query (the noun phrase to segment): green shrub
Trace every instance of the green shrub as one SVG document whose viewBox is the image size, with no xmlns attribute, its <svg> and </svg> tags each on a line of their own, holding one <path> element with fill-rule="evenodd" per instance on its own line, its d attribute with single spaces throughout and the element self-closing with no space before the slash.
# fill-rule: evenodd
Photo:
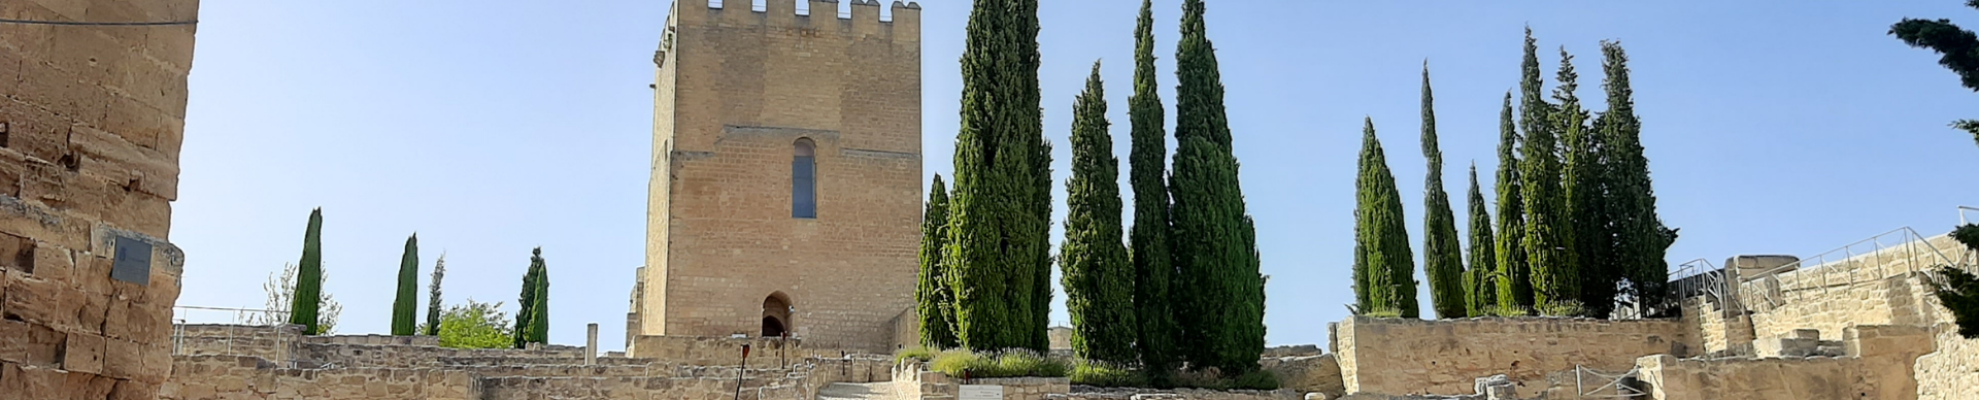
<svg viewBox="0 0 1980 400">
<path fill-rule="evenodd" d="M 1218 390 L 1245 389 L 1250 390 L 1277 390 L 1280 384 L 1277 376 L 1268 371 L 1256 370 L 1243 373 L 1233 377 L 1222 376 L 1214 369 L 1195 371 L 1184 371 L 1175 375 L 1176 387 Z"/>
<path fill-rule="evenodd" d="M 898 351 L 894 356 L 896 365 L 906 360 L 911 359 L 921 362 L 927 362 L 935 358 L 938 353 L 935 349 L 917 346 L 918 347 L 906 348 Z"/>
<path fill-rule="evenodd" d="M 1075 363 L 1069 376 L 1071 384 L 1101 387 L 1149 387 L 1147 376 L 1140 371 L 1102 362 L 1082 360 Z"/>
<path fill-rule="evenodd" d="M 1934 295 L 1939 299 L 1942 306 L 1952 313 L 1960 334 L 1966 338 L 1974 338 L 1980 335 L 1980 318 L 1976 318 L 1976 309 L 1980 309 L 1980 282 L 1980 278 L 1958 267 L 1941 266 L 1936 274 L 1939 280 L 1935 285 Z"/>
<path fill-rule="evenodd" d="M 929 368 L 958 378 L 966 375 L 972 378 L 1025 377 L 1065 377 L 1072 368 L 1067 361 L 1049 358 L 1027 350 L 1011 350 L 1001 353 L 981 354 L 961 349 L 943 351 L 933 356 Z"/>
<path fill-rule="evenodd" d="M 1281 386 L 1277 376 L 1268 371 L 1260 370 L 1254 370 L 1230 379 L 1230 388 L 1235 389 L 1264 390 L 1276 390 Z"/>
</svg>

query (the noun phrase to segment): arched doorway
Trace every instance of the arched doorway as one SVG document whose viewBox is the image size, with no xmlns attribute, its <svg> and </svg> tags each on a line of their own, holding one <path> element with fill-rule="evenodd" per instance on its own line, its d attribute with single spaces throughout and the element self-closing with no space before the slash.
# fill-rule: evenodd
<svg viewBox="0 0 1980 400">
<path fill-rule="evenodd" d="M 791 304 L 787 296 L 780 292 L 776 292 L 766 297 L 763 303 L 761 321 L 761 337 L 777 337 L 782 336 L 791 331 Z"/>
</svg>

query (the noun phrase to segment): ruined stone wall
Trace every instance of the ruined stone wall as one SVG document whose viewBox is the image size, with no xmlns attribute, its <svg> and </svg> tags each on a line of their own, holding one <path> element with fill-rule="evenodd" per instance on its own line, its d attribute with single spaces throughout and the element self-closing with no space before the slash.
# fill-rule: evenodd
<svg viewBox="0 0 1980 400">
<path fill-rule="evenodd" d="M 1274 390 L 1270 391 L 1250 390 L 1226 390 L 1180 389 L 1164 390 L 1116 388 L 1076 388 L 1075 391 L 1061 394 L 1048 394 L 1042 398 L 1049 400 L 1138 400 L 1174 399 L 1203 400 L 1299 400 L 1304 398 L 1302 392 L 1293 390 Z"/>
<path fill-rule="evenodd" d="M 780 355 L 786 365 L 807 357 L 838 358 L 843 354 L 837 350 L 813 350 L 808 348 L 803 340 L 753 337 L 743 338 L 726 338 L 679 336 L 640 336 L 635 339 L 635 352 L 629 355 L 636 358 L 649 358 L 687 365 L 720 366 L 734 366 L 743 363 L 741 348 L 746 343 L 752 348 L 747 364 L 753 368 L 775 368 L 779 366 Z"/>
<path fill-rule="evenodd" d="M 1815 357 L 1680 359 L 1667 355 L 1643 357 L 1636 361 L 1641 379 L 1649 386 L 1652 398 L 1659 400 L 1752 399 L 1760 400 L 1839 399 L 1913 399 L 1920 389 L 1910 367 L 1919 356 L 1932 350 L 1931 332 L 1924 328 L 1908 326 L 1863 325 L 1847 328 L 1842 336 L 1848 353 L 1841 357 Z"/>
<path fill-rule="evenodd" d="M 1297 390 L 1303 392 L 1319 392 L 1337 398 L 1345 393 L 1342 374 L 1335 354 L 1264 358 L 1260 360 L 1261 368 L 1274 374 L 1279 380 L 1281 388 Z"/>
<path fill-rule="evenodd" d="M 1748 310 L 1756 339 L 1790 335 L 1795 329 L 1818 329 L 1823 339 L 1838 340 L 1845 327 L 1852 325 L 1905 325 L 1927 327 L 1951 320 L 1950 315 L 1937 305 L 1925 272 L 1945 261 L 1939 257 L 1955 257 L 1959 245 L 1948 236 L 1939 235 L 1922 242 L 1916 241 L 1893 246 L 1882 250 L 1820 265 L 1811 265 L 1740 283 L 1740 299 Z"/>
<path fill-rule="evenodd" d="M 412 399 L 454 400 L 483 399 L 478 382 L 467 373 L 432 369 L 384 368 L 286 369 L 258 357 L 204 355 L 177 357 L 172 377 L 164 386 L 159 398 L 163 400 L 255 400 L 271 398 L 299 398 L 331 400 Z"/>
<path fill-rule="evenodd" d="M 962 382 L 958 379 L 936 371 L 928 370 L 922 362 L 904 362 L 896 365 L 892 372 L 892 380 L 897 398 L 925 400 L 952 400 L 959 397 Z M 1068 378 L 1026 377 L 1011 378 L 988 378 L 974 379 L 971 385 L 1002 385 L 1003 400 L 1043 400 L 1052 395 L 1062 395 L 1071 392 L 1071 384 Z"/>
<path fill-rule="evenodd" d="M 178 164 L 186 105 L 186 79 L 193 58 L 194 25 L 131 26 L 10 24 L 0 29 L 0 392 L 9 398 L 151 399 L 170 371 L 169 320 L 179 292 L 183 253 L 168 242 L 172 201 L 177 197 Z M 0 17 L 23 20 L 78 22 L 163 22 L 197 20 L 197 0 L 117 1 L 42 0 L 0 2 Z M 130 268 L 116 280 L 111 275 L 117 258 Z"/>
<path fill-rule="evenodd" d="M 1685 337 L 1685 344 L 1687 349 L 1685 353 L 1713 357 L 1752 355 L 1755 337 L 1751 320 L 1744 312 L 1733 310 L 1722 310 L 1717 308 L 1715 302 L 1708 301 L 1703 297 L 1692 297 L 1682 301 L 1682 308 L 1680 320 L 1692 334 Z"/>
<path fill-rule="evenodd" d="M 1687 328 L 1678 320 L 1602 320 L 1559 318 L 1480 318 L 1449 320 L 1383 319 L 1353 317 L 1336 324 L 1339 367 L 1346 393 L 1407 394 L 1472 394 L 1475 378 L 1504 373 L 1523 387 L 1545 387 L 1545 373 L 1572 370 L 1578 365 L 1605 371 L 1628 371 L 1637 358 L 1648 355 L 1682 353 Z"/>
<path fill-rule="evenodd" d="M 1970 339 L 1959 336 L 1954 324 L 1943 324 L 1935 327 L 1934 341 L 1936 351 L 1919 357 L 1914 366 L 1914 377 L 1918 384 L 1918 400 L 1956 400 L 1980 398 L 1980 339 Z"/>
<path fill-rule="evenodd" d="M 705 0 L 681 0 L 674 7 L 656 60 L 655 153 L 649 199 L 647 256 L 643 303 L 636 307 L 642 335 L 713 336 L 760 333 L 766 297 L 785 296 L 795 311 L 786 325 L 814 347 L 891 353 L 894 337 L 890 320 L 911 305 L 922 206 L 919 6 L 894 2 L 891 21 L 881 21 L 879 2 L 853 0 L 850 19 L 836 18 L 837 2 L 813 1 L 816 16 L 797 16 L 792 1 L 769 2 L 764 12 L 749 11 L 746 3 L 729 1 L 724 8 L 710 8 Z M 816 218 L 793 218 L 792 202 L 794 146 L 801 138 L 815 142 Z"/>
<path fill-rule="evenodd" d="M 300 348 L 305 339 L 301 333 L 302 325 L 256 326 L 208 324 L 175 324 L 173 328 L 173 356 L 221 355 L 248 356 L 279 362 L 295 360 L 301 353 Z"/>
</svg>

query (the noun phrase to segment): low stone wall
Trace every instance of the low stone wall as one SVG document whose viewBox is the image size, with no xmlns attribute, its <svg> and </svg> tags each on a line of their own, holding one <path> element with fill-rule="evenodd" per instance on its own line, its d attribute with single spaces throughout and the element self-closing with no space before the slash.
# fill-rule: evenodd
<svg viewBox="0 0 1980 400">
<path fill-rule="evenodd" d="M 1600 320 L 1569 318 L 1478 318 L 1449 320 L 1383 319 L 1353 317 L 1336 325 L 1335 345 L 1344 388 L 1346 393 L 1459 395 L 1474 393 L 1475 378 L 1503 373 L 1523 387 L 1546 387 L 1546 373 L 1572 370 L 1578 365 L 1601 370 L 1629 370 L 1638 357 L 1659 354 L 1683 354 L 1687 326 L 1677 320 Z"/>
<path fill-rule="evenodd" d="M 1914 366 L 1914 375 L 1917 382 L 1919 400 L 1967 400 L 1980 398 L 1980 339 L 1968 339 L 1960 336 L 1954 324 L 1940 324 L 1935 330 L 1936 351 L 1919 357 Z"/>
<path fill-rule="evenodd" d="M 892 379 L 897 397 L 903 400 L 923 399 L 921 400 L 954 399 L 959 398 L 961 381 L 943 373 L 925 369 L 924 364 L 917 362 L 900 363 L 892 372 Z M 1070 380 L 1066 378 L 1024 377 L 1020 378 L 990 378 L 974 379 L 969 385 L 998 385 L 1003 387 L 1003 400 L 1045 400 L 1050 395 L 1062 395 L 1071 392 Z"/>
<path fill-rule="evenodd" d="M 735 338 L 642 335 L 635 338 L 633 347 L 628 351 L 633 357 L 658 359 L 689 365 L 734 366 L 742 363 L 741 347 L 747 343 L 751 349 L 747 365 L 752 368 L 774 368 L 806 358 L 840 358 L 847 354 L 839 351 L 813 351 L 803 347 L 803 340 L 797 339 L 763 338 L 759 337 Z"/>
<path fill-rule="evenodd" d="M 545 348 L 528 350 L 514 349 L 460 349 L 423 345 L 317 343 L 313 337 L 310 342 L 303 343 L 299 349 L 300 358 L 330 365 L 360 367 L 397 368 L 424 367 L 441 365 L 441 359 L 476 358 L 546 358 L 583 359 L 583 348 L 564 346 L 553 346 Z"/>
<path fill-rule="evenodd" d="M 1302 392 L 1318 392 L 1336 399 L 1345 393 L 1341 370 L 1334 354 L 1323 355 L 1265 358 L 1260 360 L 1261 368 L 1274 374 L 1280 380 L 1281 388 L 1296 390 Z"/>
<path fill-rule="evenodd" d="M 1684 342 L 1687 348 L 1684 354 L 1711 357 L 1748 356 L 1754 354 L 1752 344 L 1755 338 L 1751 321 L 1745 313 L 1718 309 L 1715 301 L 1709 301 L 1705 296 L 1687 298 L 1683 301 L 1680 320 L 1693 335 L 1687 335 Z"/>
<path fill-rule="evenodd" d="M 1691 359 L 1681 359 L 1668 355 L 1642 357 L 1636 361 L 1639 377 L 1649 387 L 1652 398 L 1658 400 L 1752 399 L 1757 400 L 1844 399 L 1914 399 L 1920 390 L 1910 368 L 1921 355 L 1931 350 L 1930 332 L 1924 328 L 1908 326 L 1881 326 L 1867 325 L 1847 328 L 1842 336 L 1847 355 L 1842 357 Z"/>
<path fill-rule="evenodd" d="M 1844 328 L 1854 325 L 1905 325 L 1925 327 L 1952 321 L 1949 313 L 1939 306 L 1925 272 L 1913 272 L 1852 283 L 1836 283 L 1824 286 L 1818 280 L 1817 270 L 1803 270 L 1779 275 L 1782 301 L 1777 304 L 1769 304 L 1761 297 L 1746 297 L 1755 338 L 1787 337 L 1796 329 L 1817 329 L 1824 340 L 1839 340 Z M 1757 280 L 1743 285 L 1747 293 L 1758 293 L 1759 287 L 1772 284 L 1766 280 Z M 1831 276 L 1843 276 L 1840 272 L 1830 271 Z"/>
<path fill-rule="evenodd" d="M 1286 389 L 1269 391 L 1249 390 L 1220 390 L 1186 389 L 1161 390 L 1151 389 L 1100 388 L 1080 386 L 1073 386 L 1070 392 L 1061 394 L 1048 394 L 1043 398 L 1049 400 L 1165 400 L 1171 399 L 1206 400 L 1300 400 L 1304 398 L 1301 391 Z"/>
<path fill-rule="evenodd" d="M 275 361 L 288 361 L 294 359 L 303 340 L 300 325 L 259 326 L 203 324 L 182 324 L 173 326 L 173 356 L 221 355 L 248 356 Z"/>
<path fill-rule="evenodd" d="M 349 368 L 312 370 L 279 368 L 274 364 L 255 357 L 212 355 L 176 357 L 171 377 L 158 394 L 161 400 L 255 400 L 273 398 L 300 398 L 330 400 L 408 399 L 463 400 L 483 399 L 478 382 L 464 372 L 425 369 L 375 368 Z"/>
</svg>

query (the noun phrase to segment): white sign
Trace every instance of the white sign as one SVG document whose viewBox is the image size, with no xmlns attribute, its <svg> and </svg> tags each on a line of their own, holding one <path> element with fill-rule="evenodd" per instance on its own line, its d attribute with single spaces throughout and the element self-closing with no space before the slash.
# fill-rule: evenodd
<svg viewBox="0 0 1980 400">
<path fill-rule="evenodd" d="M 960 385 L 959 400 L 1002 400 L 1003 398 L 1001 385 Z"/>
</svg>

